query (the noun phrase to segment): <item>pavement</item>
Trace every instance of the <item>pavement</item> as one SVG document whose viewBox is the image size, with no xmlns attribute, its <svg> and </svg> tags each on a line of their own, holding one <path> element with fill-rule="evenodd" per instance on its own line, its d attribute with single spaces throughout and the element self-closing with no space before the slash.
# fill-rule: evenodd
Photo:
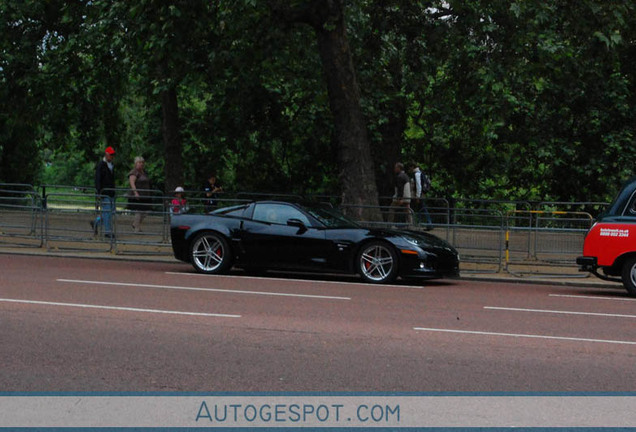
<svg viewBox="0 0 636 432">
<path fill-rule="evenodd" d="M 507 283 L 555 285 L 598 288 L 619 289 L 623 288 L 621 284 L 602 280 L 588 273 L 579 272 L 575 264 L 571 266 L 560 266 L 537 262 L 533 263 L 512 264 L 507 267 L 494 264 L 465 262 L 460 265 L 460 279 Z M 117 251 L 78 249 L 48 249 L 44 247 L 37 247 L 21 245 L 5 245 L 0 245 L 0 254 L 44 256 L 89 259 L 150 262 L 179 263 L 172 255 L 170 248 L 165 246 L 150 248 L 146 250 L 129 250 L 121 249 Z"/>
<path fill-rule="evenodd" d="M 624 290 L 481 282 L 470 280 L 435 281 L 416 286 L 410 284 L 370 285 L 353 276 L 271 274 L 266 277 L 246 277 L 238 270 L 227 276 L 200 276 L 186 263 L 153 262 L 0 255 L 0 317 L 1 364 L 0 387 L 6 392 L 140 392 L 439 392 L 631 392 L 636 382 L 634 304 Z"/>
</svg>

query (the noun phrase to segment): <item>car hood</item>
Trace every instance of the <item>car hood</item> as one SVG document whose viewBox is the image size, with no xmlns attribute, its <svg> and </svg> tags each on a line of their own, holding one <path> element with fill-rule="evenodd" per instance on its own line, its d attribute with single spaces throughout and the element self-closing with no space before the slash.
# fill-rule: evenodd
<svg viewBox="0 0 636 432">
<path fill-rule="evenodd" d="M 414 238 L 422 241 L 432 247 L 447 249 L 454 251 L 456 250 L 446 241 L 432 234 L 424 232 L 408 230 L 390 229 L 377 229 L 370 232 L 375 236 L 384 237 L 393 237 L 397 236 L 401 237 Z"/>
</svg>

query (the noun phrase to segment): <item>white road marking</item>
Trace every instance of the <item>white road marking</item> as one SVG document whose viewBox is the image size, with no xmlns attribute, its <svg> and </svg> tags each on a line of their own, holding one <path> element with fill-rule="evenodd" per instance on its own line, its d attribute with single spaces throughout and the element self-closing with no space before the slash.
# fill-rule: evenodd
<svg viewBox="0 0 636 432">
<path fill-rule="evenodd" d="M 202 288 L 177 286 L 129 283 L 96 281 L 58 279 L 56 280 L 59 282 L 98 285 L 121 286 L 137 287 L 159 289 L 166 289 L 190 291 L 218 292 L 234 294 L 246 294 L 270 296 L 292 297 L 303 298 L 337 300 L 351 300 L 351 297 L 343 297 L 301 294 L 285 293 L 252 291 L 219 289 L 209 288 Z"/>
<path fill-rule="evenodd" d="M 240 315 L 221 314 L 178 311 L 148 309 L 125 307 L 121 307 L 98 305 L 79 304 L 71 303 L 52 302 L 12 299 L 0 299 L 0 302 L 4 302 L 39 305 L 56 306 L 95 309 L 126 311 L 150 313 L 169 314 L 179 315 L 211 317 L 234 318 L 239 318 L 242 316 Z"/>
<path fill-rule="evenodd" d="M 527 338 L 544 339 L 561 340 L 583 342 L 609 343 L 613 344 L 636 345 L 635 341 L 606 340 L 600 339 L 591 339 L 583 338 L 565 337 L 541 335 L 523 334 L 502 333 L 494 332 L 471 331 L 447 329 L 425 328 L 420 328 L 417 327 L 413 329 L 419 331 L 440 332 L 477 335 L 490 336 L 499 336 L 508 337 Z"/>
<path fill-rule="evenodd" d="M 636 301 L 636 298 L 611 297 L 599 296 L 572 295 L 556 294 L 549 294 L 550 297 L 559 297 L 570 298 L 593 299 L 604 300 L 621 301 Z"/>
<path fill-rule="evenodd" d="M 322 284 L 345 285 L 360 285 L 365 287 L 384 288 L 396 288 L 419 289 L 427 288 L 425 286 L 415 285 L 400 285 L 378 284 L 372 284 L 361 281 L 353 281 L 349 282 L 317 280 L 296 278 L 282 278 L 270 277 L 248 276 L 242 275 L 238 277 L 252 280 L 275 281 L 297 282 L 318 283 Z M 170 272 L 164 272 L 165 274 L 172 275 L 200 277 L 231 277 L 226 275 L 208 275 L 200 273 Z"/>
<path fill-rule="evenodd" d="M 617 314 L 601 313 L 585 312 L 569 311 L 549 310 L 533 309 L 517 308 L 495 307 L 491 307 L 485 306 L 484 309 L 491 310 L 514 311 L 524 312 L 545 313 L 559 314 L 574 315 L 597 316 L 605 317 L 628 318 L 636 318 L 636 315 Z"/>
</svg>

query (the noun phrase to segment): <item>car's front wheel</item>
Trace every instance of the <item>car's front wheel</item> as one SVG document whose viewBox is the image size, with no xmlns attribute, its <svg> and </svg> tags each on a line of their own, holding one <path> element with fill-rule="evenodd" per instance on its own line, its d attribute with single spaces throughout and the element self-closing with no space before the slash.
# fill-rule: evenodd
<svg viewBox="0 0 636 432">
<path fill-rule="evenodd" d="M 623 266 L 622 277 L 623 283 L 628 292 L 631 296 L 636 297 L 636 257 L 632 257 L 627 259 Z"/>
<path fill-rule="evenodd" d="M 393 247 L 383 242 L 378 241 L 374 241 L 363 246 L 357 256 L 356 263 L 358 272 L 365 281 L 373 283 L 391 283 L 397 278 L 398 268 L 398 260 L 397 255 Z"/>
<path fill-rule="evenodd" d="M 232 256 L 230 247 L 224 237 L 215 233 L 209 232 L 205 232 L 196 236 L 191 244 L 190 252 L 192 265 L 198 272 L 208 274 L 218 274 L 226 271 L 231 267 Z"/>
</svg>

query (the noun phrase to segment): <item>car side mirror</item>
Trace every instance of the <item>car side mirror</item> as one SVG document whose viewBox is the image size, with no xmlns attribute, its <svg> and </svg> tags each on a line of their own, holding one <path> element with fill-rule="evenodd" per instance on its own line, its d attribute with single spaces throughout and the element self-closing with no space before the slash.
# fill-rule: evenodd
<svg viewBox="0 0 636 432">
<path fill-rule="evenodd" d="M 299 219 L 293 218 L 287 220 L 287 225 L 290 226 L 296 227 L 299 229 L 298 234 L 301 234 L 308 230 L 307 229 L 306 225 Z"/>
</svg>

